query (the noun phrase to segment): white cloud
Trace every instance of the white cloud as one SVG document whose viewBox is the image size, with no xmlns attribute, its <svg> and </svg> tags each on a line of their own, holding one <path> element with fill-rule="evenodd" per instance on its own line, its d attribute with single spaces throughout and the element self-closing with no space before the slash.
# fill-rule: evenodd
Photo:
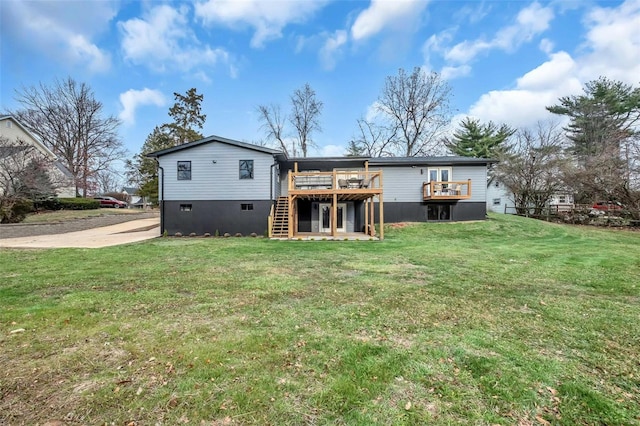
<svg viewBox="0 0 640 426">
<path fill-rule="evenodd" d="M 586 38 L 585 48 L 591 52 L 581 58 L 582 76 L 586 79 L 594 79 L 601 75 L 606 75 L 610 78 L 620 80 L 629 84 L 637 84 L 640 78 L 640 10 L 640 0 L 627 0 L 620 6 L 616 8 L 596 8 L 587 16 L 587 25 L 589 29 Z"/>
<path fill-rule="evenodd" d="M 332 70 L 336 64 L 336 56 L 341 53 L 341 49 L 347 42 L 347 32 L 344 30 L 338 30 L 328 37 L 319 53 L 320 59 L 323 66 L 326 70 Z"/>
<path fill-rule="evenodd" d="M 319 148 L 318 152 L 318 156 L 323 157 L 344 157 L 346 150 L 345 146 L 329 144 L 330 145 L 325 145 Z"/>
<path fill-rule="evenodd" d="M 466 40 L 456 45 L 443 55 L 447 61 L 458 63 L 468 63 L 481 53 L 493 49 L 498 49 L 506 51 L 511 51 L 517 48 L 524 43 L 530 41 L 537 35 L 541 34 L 549 28 L 550 23 L 554 17 L 553 9 L 550 7 L 543 7 L 539 3 L 535 2 L 518 12 L 515 23 L 503 28 L 496 32 L 495 36 L 490 41 L 479 39 L 470 41 Z"/>
<path fill-rule="evenodd" d="M 225 25 L 233 29 L 240 27 L 252 27 L 255 31 L 251 41 L 251 47 L 260 48 L 267 42 L 281 37 L 283 28 L 290 24 L 302 23 L 326 4 L 327 0 L 309 0 L 303 1 L 285 0 L 275 1 L 253 0 L 209 0 L 195 4 L 195 15 L 205 23 L 210 25 L 218 23 Z"/>
<path fill-rule="evenodd" d="M 39 50 L 56 61 L 84 67 L 93 72 L 105 72 L 110 68 L 111 62 L 110 55 L 91 41 L 93 37 L 108 29 L 108 25 L 117 12 L 114 2 L 74 2 L 72 6 L 66 2 L 46 2 L 4 1 L 2 5 L 2 18 L 3 38 L 7 34 L 11 34 L 33 49 Z"/>
<path fill-rule="evenodd" d="M 122 48 L 126 59 L 136 64 L 145 65 L 162 72 L 168 68 L 189 71 L 202 65 L 215 65 L 219 63 L 229 64 L 230 58 L 228 52 L 221 48 L 213 48 L 207 45 L 202 45 L 190 28 L 190 24 L 187 16 L 188 10 L 186 5 L 177 9 L 167 5 L 161 5 L 153 8 L 145 15 L 144 19 L 135 18 L 119 23 L 119 27 L 123 36 L 122 43 Z"/>
<path fill-rule="evenodd" d="M 127 125 L 131 125 L 135 124 L 135 115 L 136 109 L 140 106 L 148 105 L 163 106 L 166 104 L 166 100 L 164 96 L 160 91 L 145 88 L 142 90 L 138 90 L 132 89 L 120 94 L 119 98 L 122 106 L 122 110 L 119 115 L 119 118 Z"/>
<path fill-rule="evenodd" d="M 351 36 L 356 41 L 365 39 L 374 36 L 386 28 L 390 27 L 396 29 L 401 29 L 410 27 L 412 22 L 416 21 L 429 2 L 426 0 L 397 0 L 393 1 L 385 0 L 371 0 L 370 6 L 359 14 L 351 28 Z"/>
<path fill-rule="evenodd" d="M 518 127 L 528 127 L 551 116 L 544 107 L 557 104 L 559 97 L 580 94 L 585 83 L 602 76 L 636 86 L 640 72 L 640 31 L 640 0 L 628 0 L 617 7 L 605 8 L 594 8 L 588 13 L 586 21 L 586 42 L 580 47 L 579 54 L 574 57 L 563 51 L 551 53 L 548 60 L 516 80 L 515 88 L 508 90 L 496 90 L 482 95 L 467 113 L 484 121 L 490 120 Z M 552 49 L 551 45 L 541 43 L 542 50 Z"/>
<path fill-rule="evenodd" d="M 443 79 L 448 80 L 452 80 L 456 78 L 462 77 L 470 74 L 471 70 L 471 66 L 465 64 L 460 66 L 447 66 L 443 67 L 440 73 Z"/>
</svg>

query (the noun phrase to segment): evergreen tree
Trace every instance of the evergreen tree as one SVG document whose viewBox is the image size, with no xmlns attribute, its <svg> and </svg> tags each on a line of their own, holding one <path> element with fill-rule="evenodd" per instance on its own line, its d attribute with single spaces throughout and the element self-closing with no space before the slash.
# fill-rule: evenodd
<svg viewBox="0 0 640 426">
<path fill-rule="evenodd" d="M 482 124 L 479 120 L 467 117 L 460 123 L 460 127 L 454 134 L 452 139 L 445 138 L 445 145 L 453 154 L 466 157 L 485 158 L 497 158 L 508 151 L 511 147 L 505 142 L 517 131 L 504 124 L 499 127 L 491 121 L 486 124 Z"/>
<path fill-rule="evenodd" d="M 149 153 L 175 146 L 174 141 L 170 134 L 165 131 L 160 127 L 156 127 L 145 141 L 140 152 L 134 156 L 134 160 L 127 160 L 126 164 L 128 181 L 138 187 L 140 196 L 146 197 L 154 204 L 158 202 L 158 172 L 156 160 L 145 156 Z"/>
<path fill-rule="evenodd" d="M 166 131 L 171 134 L 174 140 L 174 145 L 179 145 L 203 138 L 203 135 L 197 129 L 202 129 L 207 115 L 201 113 L 201 103 L 203 100 L 203 95 L 197 93 L 197 89 L 191 88 L 184 95 L 174 92 L 175 103 L 169 110 L 169 115 L 174 121 L 163 126 Z"/>
</svg>

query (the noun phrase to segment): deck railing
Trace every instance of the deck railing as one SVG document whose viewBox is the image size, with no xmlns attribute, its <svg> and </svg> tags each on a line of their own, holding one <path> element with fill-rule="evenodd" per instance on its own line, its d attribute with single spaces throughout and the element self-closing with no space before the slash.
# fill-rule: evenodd
<svg viewBox="0 0 640 426">
<path fill-rule="evenodd" d="M 347 171 L 335 170 L 328 172 L 298 172 L 290 171 L 288 175 L 288 191 L 331 191 L 336 190 L 340 192 L 360 191 L 365 192 L 372 189 L 382 189 L 382 171 Z"/>
<path fill-rule="evenodd" d="M 469 199 L 471 196 L 471 180 L 465 181 L 432 181 L 423 183 L 423 200 L 452 200 Z"/>
</svg>

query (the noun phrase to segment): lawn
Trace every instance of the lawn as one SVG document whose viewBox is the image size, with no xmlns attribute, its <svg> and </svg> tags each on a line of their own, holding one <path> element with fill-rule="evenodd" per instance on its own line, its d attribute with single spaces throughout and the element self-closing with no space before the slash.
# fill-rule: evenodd
<svg viewBox="0 0 640 426">
<path fill-rule="evenodd" d="M 29 214 L 22 223 L 52 223 L 78 219 L 114 215 L 132 214 L 144 212 L 143 210 L 135 209 L 121 209 L 99 208 L 100 209 L 80 210 L 71 210 L 45 211 Z"/>
<path fill-rule="evenodd" d="M 312 425 L 346 424 L 521 425 L 640 425 L 640 233 L 564 226 L 498 214 L 481 223 L 421 224 L 386 228 L 384 242 L 274 241 L 257 238 L 162 238 L 143 243 L 100 249 L 0 250 L 0 424 L 33 424 L 56 420 L 70 424 L 201 425 L 235 424 Z"/>
</svg>

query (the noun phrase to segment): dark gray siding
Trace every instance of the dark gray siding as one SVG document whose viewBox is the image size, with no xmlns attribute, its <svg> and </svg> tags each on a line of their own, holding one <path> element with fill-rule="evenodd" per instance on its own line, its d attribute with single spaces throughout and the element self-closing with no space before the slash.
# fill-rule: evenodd
<svg viewBox="0 0 640 426">
<path fill-rule="evenodd" d="M 428 203 L 392 202 L 384 201 L 384 219 L 385 223 L 407 222 L 427 222 L 427 209 Z M 486 204 L 482 202 L 449 203 L 443 202 L 439 204 L 448 204 L 452 206 L 451 215 L 451 221 L 457 221 L 482 220 L 486 218 Z M 375 208 L 375 213 L 376 221 L 379 219 L 377 202 Z"/>
<path fill-rule="evenodd" d="M 164 221 L 163 226 L 169 235 L 173 235 L 177 232 L 187 235 L 193 233 L 200 235 L 207 233 L 214 235 L 217 231 L 221 236 L 225 233 L 234 234 L 238 232 L 247 235 L 254 233 L 265 236 L 268 225 L 268 216 L 272 203 L 268 200 L 223 200 L 219 201 L 203 200 L 183 200 L 181 201 L 164 201 Z M 253 204 L 253 210 L 241 210 L 241 204 Z M 181 205 L 191 205 L 191 211 L 181 211 Z"/>
</svg>

